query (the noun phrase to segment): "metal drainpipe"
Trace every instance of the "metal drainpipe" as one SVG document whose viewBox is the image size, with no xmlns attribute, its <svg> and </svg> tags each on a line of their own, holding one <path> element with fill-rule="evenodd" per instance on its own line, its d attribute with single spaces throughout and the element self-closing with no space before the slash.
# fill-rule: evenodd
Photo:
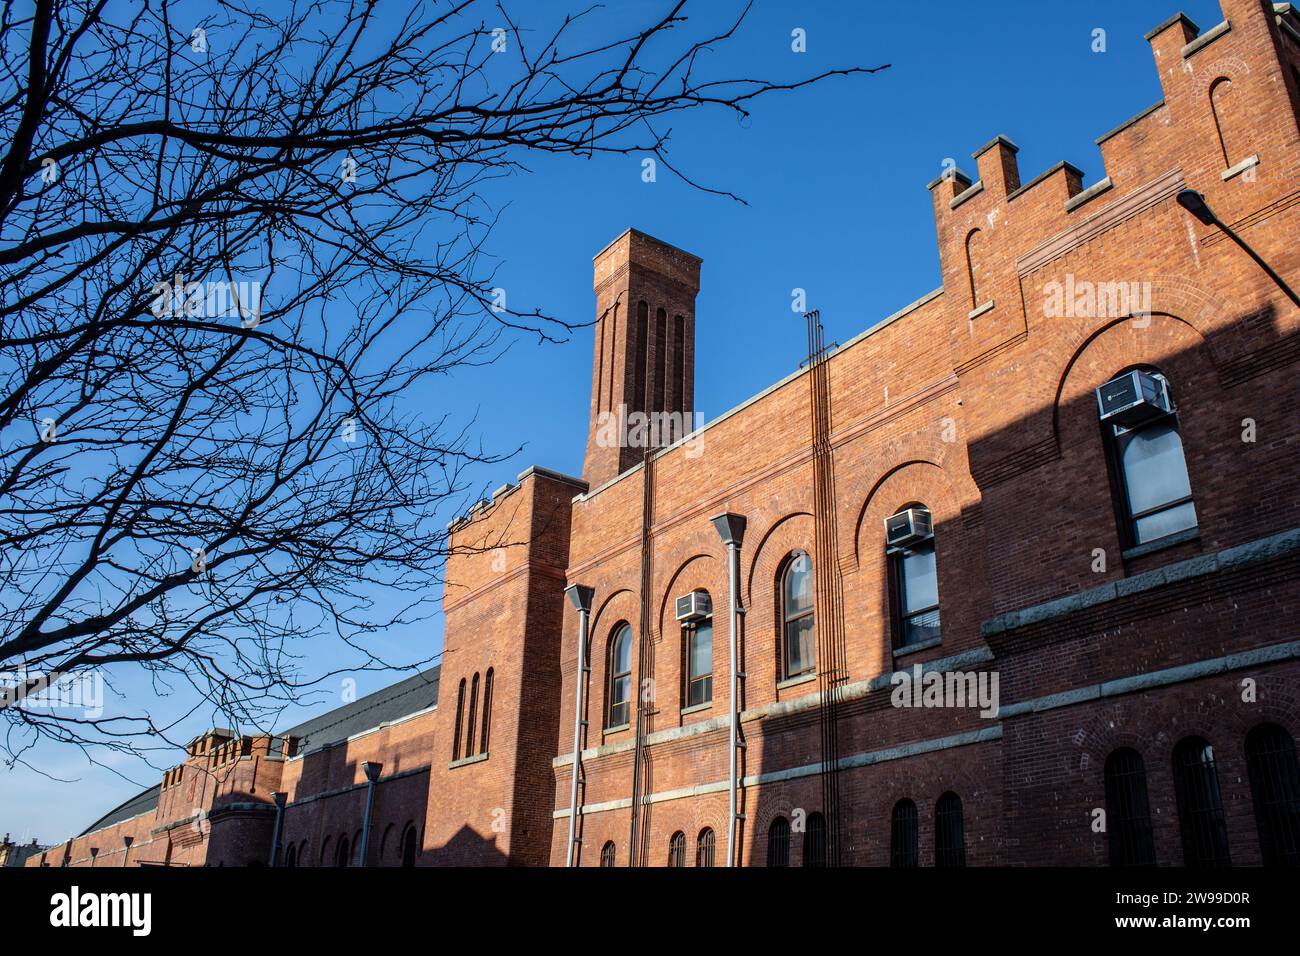
<svg viewBox="0 0 1300 956">
<path fill-rule="evenodd" d="M 571 772 L 571 795 L 566 862 L 566 867 L 573 867 L 575 863 L 576 837 L 576 821 L 578 801 L 578 785 L 584 709 L 584 694 L 588 667 L 586 657 L 590 608 L 594 592 L 592 588 L 575 584 L 565 589 L 566 594 L 579 614 L 578 649 L 575 695 L 575 712 L 573 754 Z"/>
<path fill-rule="evenodd" d="M 361 867 L 367 866 L 367 854 L 371 825 L 374 796 L 377 782 L 383 767 L 382 763 L 369 761 L 363 763 L 363 769 L 367 782 L 367 793 L 360 850 L 359 863 Z"/>
<path fill-rule="evenodd" d="M 729 706 L 728 823 L 726 843 L 726 867 L 736 867 L 735 854 L 737 818 L 739 682 L 739 636 L 743 611 L 740 605 L 740 548 L 743 542 L 746 520 L 742 515 L 725 512 L 710 519 L 728 552 L 730 622 L 729 627 Z"/>
<path fill-rule="evenodd" d="M 282 828 L 282 822 L 284 810 L 287 799 L 287 793 L 282 791 L 274 791 L 271 795 L 276 807 L 276 815 L 274 825 L 272 846 L 269 866 L 273 868 L 278 865 Z"/>
</svg>

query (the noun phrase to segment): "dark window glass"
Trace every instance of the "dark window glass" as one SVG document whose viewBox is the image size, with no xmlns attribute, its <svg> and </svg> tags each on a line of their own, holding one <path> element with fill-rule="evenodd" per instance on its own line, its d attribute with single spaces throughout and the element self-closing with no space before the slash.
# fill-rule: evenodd
<svg viewBox="0 0 1300 956">
<path fill-rule="evenodd" d="M 494 677 L 494 668 L 489 668 L 485 675 L 483 697 L 482 718 L 479 753 L 488 753 L 489 738 L 491 723 L 491 713 Z"/>
<path fill-rule="evenodd" d="M 453 761 L 461 758 L 461 745 L 462 723 L 464 716 L 466 681 L 463 677 L 459 683 L 458 689 L 454 732 Z"/>
<path fill-rule="evenodd" d="M 471 684 L 470 700 L 467 723 L 465 754 L 467 758 L 475 753 L 476 727 L 477 713 L 480 684 L 480 675 L 475 672 Z"/>
<path fill-rule="evenodd" d="M 1111 753 L 1105 762 L 1104 773 L 1106 801 L 1106 824 L 1109 847 L 1110 865 L 1115 866 L 1149 866 L 1155 864 L 1155 851 L 1148 799 L 1145 769 L 1141 755 L 1131 748 L 1120 748 Z"/>
<path fill-rule="evenodd" d="M 816 665 L 814 626 L 814 596 L 811 558 L 804 552 L 795 552 L 788 561 L 783 574 L 782 586 L 783 659 L 784 677 L 791 678 L 813 671 Z"/>
<path fill-rule="evenodd" d="M 964 840 L 964 825 L 962 804 L 960 798 L 951 791 L 942 795 L 937 802 L 935 812 L 935 867 L 964 867 L 966 863 Z"/>
<path fill-rule="evenodd" d="M 804 840 L 804 849 L 803 866 L 808 867 L 825 867 L 827 863 L 827 841 L 825 820 L 821 812 L 815 812 L 808 815 L 806 822 L 806 830 Z"/>
<path fill-rule="evenodd" d="M 335 863 L 336 867 L 347 867 L 351 865 L 350 843 L 347 837 L 343 836 L 339 840 L 336 851 Z"/>
<path fill-rule="evenodd" d="M 1248 769 L 1263 863 L 1269 866 L 1300 866 L 1300 766 L 1294 740 L 1286 730 L 1277 724 L 1268 723 L 1257 726 L 1246 737 L 1246 752 Z"/>
<path fill-rule="evenodd" d="M 696 867 L 713 867 L 715 858 L 715 838 L 714 831 L 710 828 L 704 828 L 697 837 Z"/>
<path fill-rule="evenodd" d="M 600 867 L 615 867 L 615 845 L 613 841 L 607 841 L 602 848 L 600 858 Z"/>
<path fill-rule="evenodd" d="M 620 624 L 610 644 L 608 663 L 608 703 L 606 727 L 617 727 L 630 723 L 631 677 L 630 655 L 631 649 L 631 627 L 626 624 Z"/>
<path fill-rule="evenodd" d="M 713 629 L 711 620 L 704 620 L 687 629 L 687 682 L 686 707 L 695 706 L 710 702 L 712 698 L 712 677 Z"/>
<path fill-rule="evenodd" d="M 909 799 L 902 799 L 895 805 L 891 814 L 891 844 L 890 859 L 892 867 L 919 867 L 919 815 L 915 803 Z"/>
<path fill-rule="evenodd" d="M 683 832 L 679 831 L 674 833 L 670 840 L 668 860 L 668 866 L 676 868 L 685 866 L 685 836 Z"/>
<path fill-rule="evenodd" d="M 778 817 L 772 821 L 769 829 L 767 855 L 767 867 L 788 867 L 790 855 L 790 825 L 784 817 Z"/>
<path fill-rule="evenodd" d="M 1201 737 L 1188 737 L 1178 743 L 1173 752 L 1174 777 L 1184 861 L 1185 866 L 1228 866 L 1230 861 L 1226 825 L 1212 746 Z"/>
<path fill-rule="evenodd" d="M 414 867 L 418 849 L 418 830 L 409 822 L 403 834 L 401 848 L 401 867 Z"/>
<path fill-rule="evenodd" d="M 1300 866 L 1300 763 L 1296 759 L 1296 741 L 1276 723 L 1262 723 L 1245 737 L 1245 760 L 1251 783 L 1251 794 L 1255 802 L 1255 822 L 1260 832 L 1260 850 L 1265 866 Z"/>
</svg>

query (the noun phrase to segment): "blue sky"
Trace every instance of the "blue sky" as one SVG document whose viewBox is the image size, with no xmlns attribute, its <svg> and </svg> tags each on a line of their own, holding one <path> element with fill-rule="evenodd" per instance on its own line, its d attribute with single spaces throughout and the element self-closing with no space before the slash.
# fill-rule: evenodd
<svg viewBox="0 0 1300 956">
<path fill-rule="evenodd" d="M 793 370 L 806 347 L 804 327 L 790 308 L 792 288 L 804 288 L 826 324 L 828 341 L 844 341 L 938 285 L 938 262 L 928 184 L 949 156 L 973 175 L 971 152 L 1000 132 L 1018 144 L 1022 182 L 1064 158 L 1084 170 L 1086 186 L 1105 175 L 1094 139 L 1161 98 L 1145 32 L 1179 10 L 1172 0 L 1107 0 L 1085 4 L 1013 2 L 943 8 L 929 4 L 758 0 L 741 35 L 709 61 L 710 74 L 789 77 L 838 66 L 892 64 L 889 70 L 759 102 L 746 125 L 723 113 L 677 118 L 669 156 L 696 181 L 739 194 L 748 206 L 693 190 L 660 168 L 656 183 L 642 182 L 640 155 L 592 160 L 532 157 L 529 172 L 490 187 L 486 195 L 504 214 L 488 246 L 500 259 L 498 279 L 514 308 L 535 308 L 578 323 L 594 318 L 591 256 L 630 225 L 703 257 L 702 286 L 696 309 L 696 408 L 709 420 Z M 426 400 L 462 418 L 475 417 L 489 451 L 526 446 L 514 460 L 474 475 L 478 486 L 490 490 L 532 464 L 580 475 L 589 399 L 592 332 L 584 327 L 565 344 L 540 346 L 521 339 L 492 367 L 465 370 Z M 64 838 L 160 776 L 140 760 L 114 756 L 112 770 L 90 766 L 80 754 L 43 747 L 35 756 L 57 782 L 21 768 L 0 775 L 0 830 L 50 843 Z M 384 649 L 397 664 L 427 657 L 441 646 L 440 618 L 385 639 Z M 1187 0 L 1180 8 L 1205 30 L 1222 20 L 1216 0 Z M 629 0 L 606 8 L 642 22 L 667 7 L 666 3 Z M 359 695 L 393 682 L 395 675 L 357 674 Z M 148 683 L 128 676 L 125 686 L 135 702 L 154 699 Z M 285 716 L 284 725 L 337 703 L 327 692 L 311 707 Z M 183 694 L 153 703 L 159 714 L 183 711 Z M 806 30 L 807 53 L 791 52 L 791 30 Z M 1106 52 L 1092 52 L 1094 29 L 1106 30 Z M 322 671 L 331 652 L 321 641 Z M 195 715 L 193 733 L 210 722 Z"/>
</svg>

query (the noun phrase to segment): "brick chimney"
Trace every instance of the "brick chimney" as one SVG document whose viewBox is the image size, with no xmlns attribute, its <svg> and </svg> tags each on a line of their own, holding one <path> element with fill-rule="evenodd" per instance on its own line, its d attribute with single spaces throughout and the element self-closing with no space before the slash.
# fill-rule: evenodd
<svg viewBox="0 0 1300 956">
<path fill-rule="evenodd" d="M 597 302 L 590 423 L 583 477 L 593 489 L 639 463 L 646 447 L 664 447 L 689 432 L 694 409 L 694 311 L 702 259 L 630 228 L 594 257 L 594 284 Z"/>
</svg>

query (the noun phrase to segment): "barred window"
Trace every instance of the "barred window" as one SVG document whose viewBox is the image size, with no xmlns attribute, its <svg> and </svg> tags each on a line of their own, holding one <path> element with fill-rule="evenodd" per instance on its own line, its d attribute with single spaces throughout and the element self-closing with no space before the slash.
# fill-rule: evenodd
<svg viewBox="0 0 1300 956">
<path fill-rule="evenodd" d="M 935 867 L 964 867 L 966 863 L 964 840 L 964 826 L 962 802 L 955 793 L 947 792 L 940 797 L 936 805 L 935 816 Z"/>
<path fill-rule="evenodd" d="M 685 834 L 681 831 L 677 831 L 670 839 L 668 862 L 668 866 L 672 868 L 679 868 L 685 866 Z"/>
<path fill-rule="evenodd" d="M 1248 771 L 1263 862 L 1269 866 L 1300 866 L 1300 768 L 1294 739 L 1284 728 L 1274 723 L 1263 723 L 1252 729 L 1245 740 Z"/>
<path fill-rule="evenodd" d="M 827 839 L 825 817 L 819 812 L 813 812 L 806 818 L 806 830 L 804 838 L 804 851 L 803 866 L 808 867 L 825 867 L 827 863 Z"/>
<path fill-rule="evenodd" d="M 1173 751 L 1174 778 L 1184 862 L 1185 866 L 1226 866 L 1230 863 L 1227 831 L 1212 746 L 1205 739 L 1193 736 L 1179 742 Z"/>
<path fill-rule="evenodd" d="M 896 803 L 891 814 L 891 834 L 890 865 L 894 867 L 919 867 L 919 813 L 913 800 L 903 798 Z"/>
<path fill-rule="evenodd" d="M 713 829 L 705 827 L 699 834 L 697 840 L 696 867 L 713 867 L 715 863 L 715 837 Z"/>
<path fill-rule="evenodd" d="M 1144 763 L 1140 754 L 1129 747 L 1116 749 L 1108 756 L 1104 768 L 1106 804 L 1106 830 L 1108 837 L 1110 865 L 1115 866 L 1149 866 L 1155 864 L 1155 853 Z"/>
<path fill-rule="evenodd" d="M 600 867 L 615 867 L 615 845 L 613 841 L 607 841 L 602 848 L 600 856 Z"/>
<path fill-rule="evenodd" d="M 790 856 L 790 823 L 783 817 L 779 816 L 771 822 L 769 829 L 767 853 L 767 867 L 788 867 Z"/>
<path fill-rule="evenodd" d="M 402 836 L 401 845 L 401 867 L 414 867 L 418 849 L 418 831 L 412 822 L 408 822 Z"/>
</svg>

